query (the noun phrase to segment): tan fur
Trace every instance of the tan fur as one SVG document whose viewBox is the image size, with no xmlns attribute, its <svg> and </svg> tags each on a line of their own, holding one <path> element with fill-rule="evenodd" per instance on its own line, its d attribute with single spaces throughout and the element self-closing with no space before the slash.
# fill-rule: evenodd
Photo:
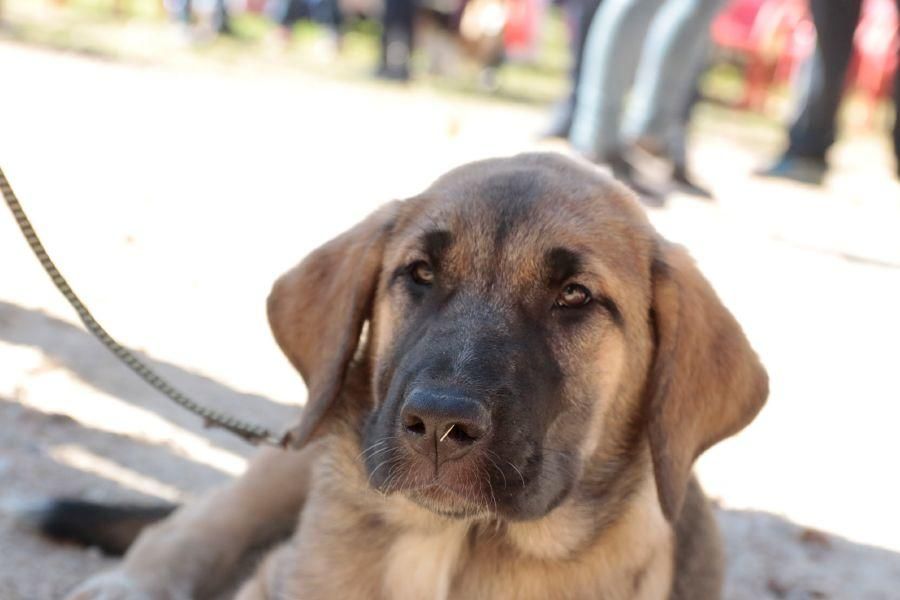
<svg viewBox="0 0 900 600">
<path fill-rule="evenodd" d="M 658 237 L 626 189 L 592 170 L 552 154 L 525 156 L 477 163 L 450 172 L 419 197 L 387 206 L 315 252 L 277 282 L 268 305 L 274 336 L 310 388 L 309 401 L 292 440 L 302 452 L 265 452 L 241 480 L 178 514 L 143 537 L 126 559 L 125 577 L 152 598 L 194 594 L 233 568 L 242 552 L 265 538 L 266 525 L 300 512 L 295 534 L 271 553 L 241 590 L 240 599 L 529 600 L 715 600 L 720 595 L 722 560 L 714 520 L 690 469 L 700 452 L 748 424 L 765 402 L 766 375 L 739 327 L 683 251 Z M 541 267 L 537 257 L 559 242 L 583 252 L 588 283 L 616 301 L 622 322 L 616 325 L 611 314 L 591 321 L 547 345 L 565 376 L 560 388 L 566 405 L 547 430 L 544 441 L 574 442 L 578 457 L 575 485 L 554 509 L 533 520 L 506 520 L 491 511 L 491 497 L 482 495 L 483 510 L 463 518 L 442 517 L 395 491 L 384 494 L 374 489 L 361 456 L 363 425 L 390 373 L 384 365 L 404 330 L 409 303 L 388 284 L 395 268 L 419 259 L 414 241 L 425 226 L 451 229 L 458 237 L 442 261 L 442 276 L 501 316 L 534 294 Z M 527 214 L 493 214 L 487 196 L 509 200 L 519 189 L 541 196 Z M 492 326 L 502 334 L 502 322 L 489 322 L 461 319 L 464 337 Z M 102 581 L 84 587 L 79 599 L 104 597 L 93 592 L 108 589 Z M 465 344 L 454 360 L 463 363 L 469 350 Z M 506 236 L 497 251 L 497 236 Z"/>
<path fill-rule="evenodd" d="M 512 524 L 476 523 L 444 519 L 397 496 L 383 497 L 367 488 L 365 477 L 353 455 L 354 446 L 333 438 L 319 467 L 324 495 L 311 495 L 304 510 L 306 522 L 296 538 L 279 549 L 242 593 L 254 599 L 261 589 L 268 592 L 259 598 L 299 598 L 310 600 L 333 598 L 436 599 L 479 599 L 608 598 L 612 600 L 665 598 L 672 584 L 674 535 L 660 508 L 652 478 L 647 476 L 619 519 L 600 535 L 592 534 L 592 509 L 570 502 L 539 521 Z M 643 572 L 639 585 L 635 585 L 636 574 Z"/>
</svg>

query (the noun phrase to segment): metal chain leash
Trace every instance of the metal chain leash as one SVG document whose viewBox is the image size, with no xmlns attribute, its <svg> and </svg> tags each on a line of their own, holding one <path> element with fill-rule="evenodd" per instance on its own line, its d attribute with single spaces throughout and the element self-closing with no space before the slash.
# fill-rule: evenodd
<svg viewBox="0 0 900 600">
<path fill-rule="evenodd" d="M 228 431 L 254 445 L 263 444 L 282 446 L 283 438 L 275 435 L 267 428 L 242 421 L 226 414 L 201 405 L 179 391 L 109 335 L 97 321 L 73 291 L 46 252 L 3 172 L 0 167 L 0 190 L 22 233 L 33 252 L 57 288 L 75 310 L 85 327 L 111 352 L 147 383 L 183 408 L 201 417 L 204 421 L 207 427 L 217 427 Z"/>
</svg>

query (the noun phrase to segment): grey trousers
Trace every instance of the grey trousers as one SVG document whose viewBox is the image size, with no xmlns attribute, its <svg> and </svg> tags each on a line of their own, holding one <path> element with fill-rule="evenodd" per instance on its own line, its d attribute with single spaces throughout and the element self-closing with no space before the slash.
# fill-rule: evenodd
<svg viewBox="0 0 900 600">
<path fill-rule="evenodd" d="M 682 152 L 686 110 L 692 94 L 696 75 L 702 64 L 708 44 L 710 24 L 725 0 L 603 0 L 588 33 L 574 120 L 570 140 L 579 151 L 600 159 L 613 155 L 627 142 L 639 137 L 652 136 L 670 146 L 670 151 Z M 626 113 L 625 102 L 629 89 L 633 93 Z"/>
</svg>

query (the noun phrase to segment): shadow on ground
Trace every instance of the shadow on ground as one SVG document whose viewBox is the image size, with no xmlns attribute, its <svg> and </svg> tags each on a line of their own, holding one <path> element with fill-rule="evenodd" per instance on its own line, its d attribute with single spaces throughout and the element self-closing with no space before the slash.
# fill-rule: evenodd
<svg viewBox="0 0 900 600">
<path fill-rule="evenodd" d="M 203 437 L 211 443 L 247 457 L 252 449 L 243 441 L 224 431 L 204 428 L 200 418 L 179 407 L 143 382 L 100 344 L 98 340 L 85 330 L 40 311 L 26 308 L 0 300 L 0 341 L 20 346 L 27 346 L 39 350 L 45 359 L 46 370 L 63 369 L 85 384 L 119 400 L 150 411 L 174 425 Z M 209 377 L 195 373 L 186 368 L 155 360 L 141 352 L 132 349 L 136 356 L 186 394 L 212 408 L 237 416 L 242 416 L 267 426 L 274 431 L 282 431 L 296 416 L 298 408 L 282 405 L 262 396 L 238 391 Z M 77 398 L 72 398 L 71 403 L 79 402 Z"/>
</svg>

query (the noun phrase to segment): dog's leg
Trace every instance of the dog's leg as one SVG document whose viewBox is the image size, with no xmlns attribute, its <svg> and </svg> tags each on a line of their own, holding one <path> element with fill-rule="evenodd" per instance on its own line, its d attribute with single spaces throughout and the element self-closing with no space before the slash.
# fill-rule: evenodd
<svg viewBox="0 0 900 600">
<path fill-rule="evenodd" d="M 258 567 L 253 575 L 242 584 L 234 600 L 266 600 L 270 598 L 278 598 L 287 597 L 283 592 L 283 587 L 286 581 L 285 573 L 278 566 L 284 563 L 296 558 L 290 540 L 270 552 Z"/>
<path fill-rule="evenodd" d="M 301 451 L 263 449 L 240 478 L 177 510 L 173 515 L 143 532 L 115 571 L 93 578 L 69 595 L 70 600 L 133 599 L 192 599 L 211 593 L 230 579 L 242 556 L 251 548 L 268 543 L 290 533 L 305 499 L 309 485 L 313 445 Z"/>
</svg>

